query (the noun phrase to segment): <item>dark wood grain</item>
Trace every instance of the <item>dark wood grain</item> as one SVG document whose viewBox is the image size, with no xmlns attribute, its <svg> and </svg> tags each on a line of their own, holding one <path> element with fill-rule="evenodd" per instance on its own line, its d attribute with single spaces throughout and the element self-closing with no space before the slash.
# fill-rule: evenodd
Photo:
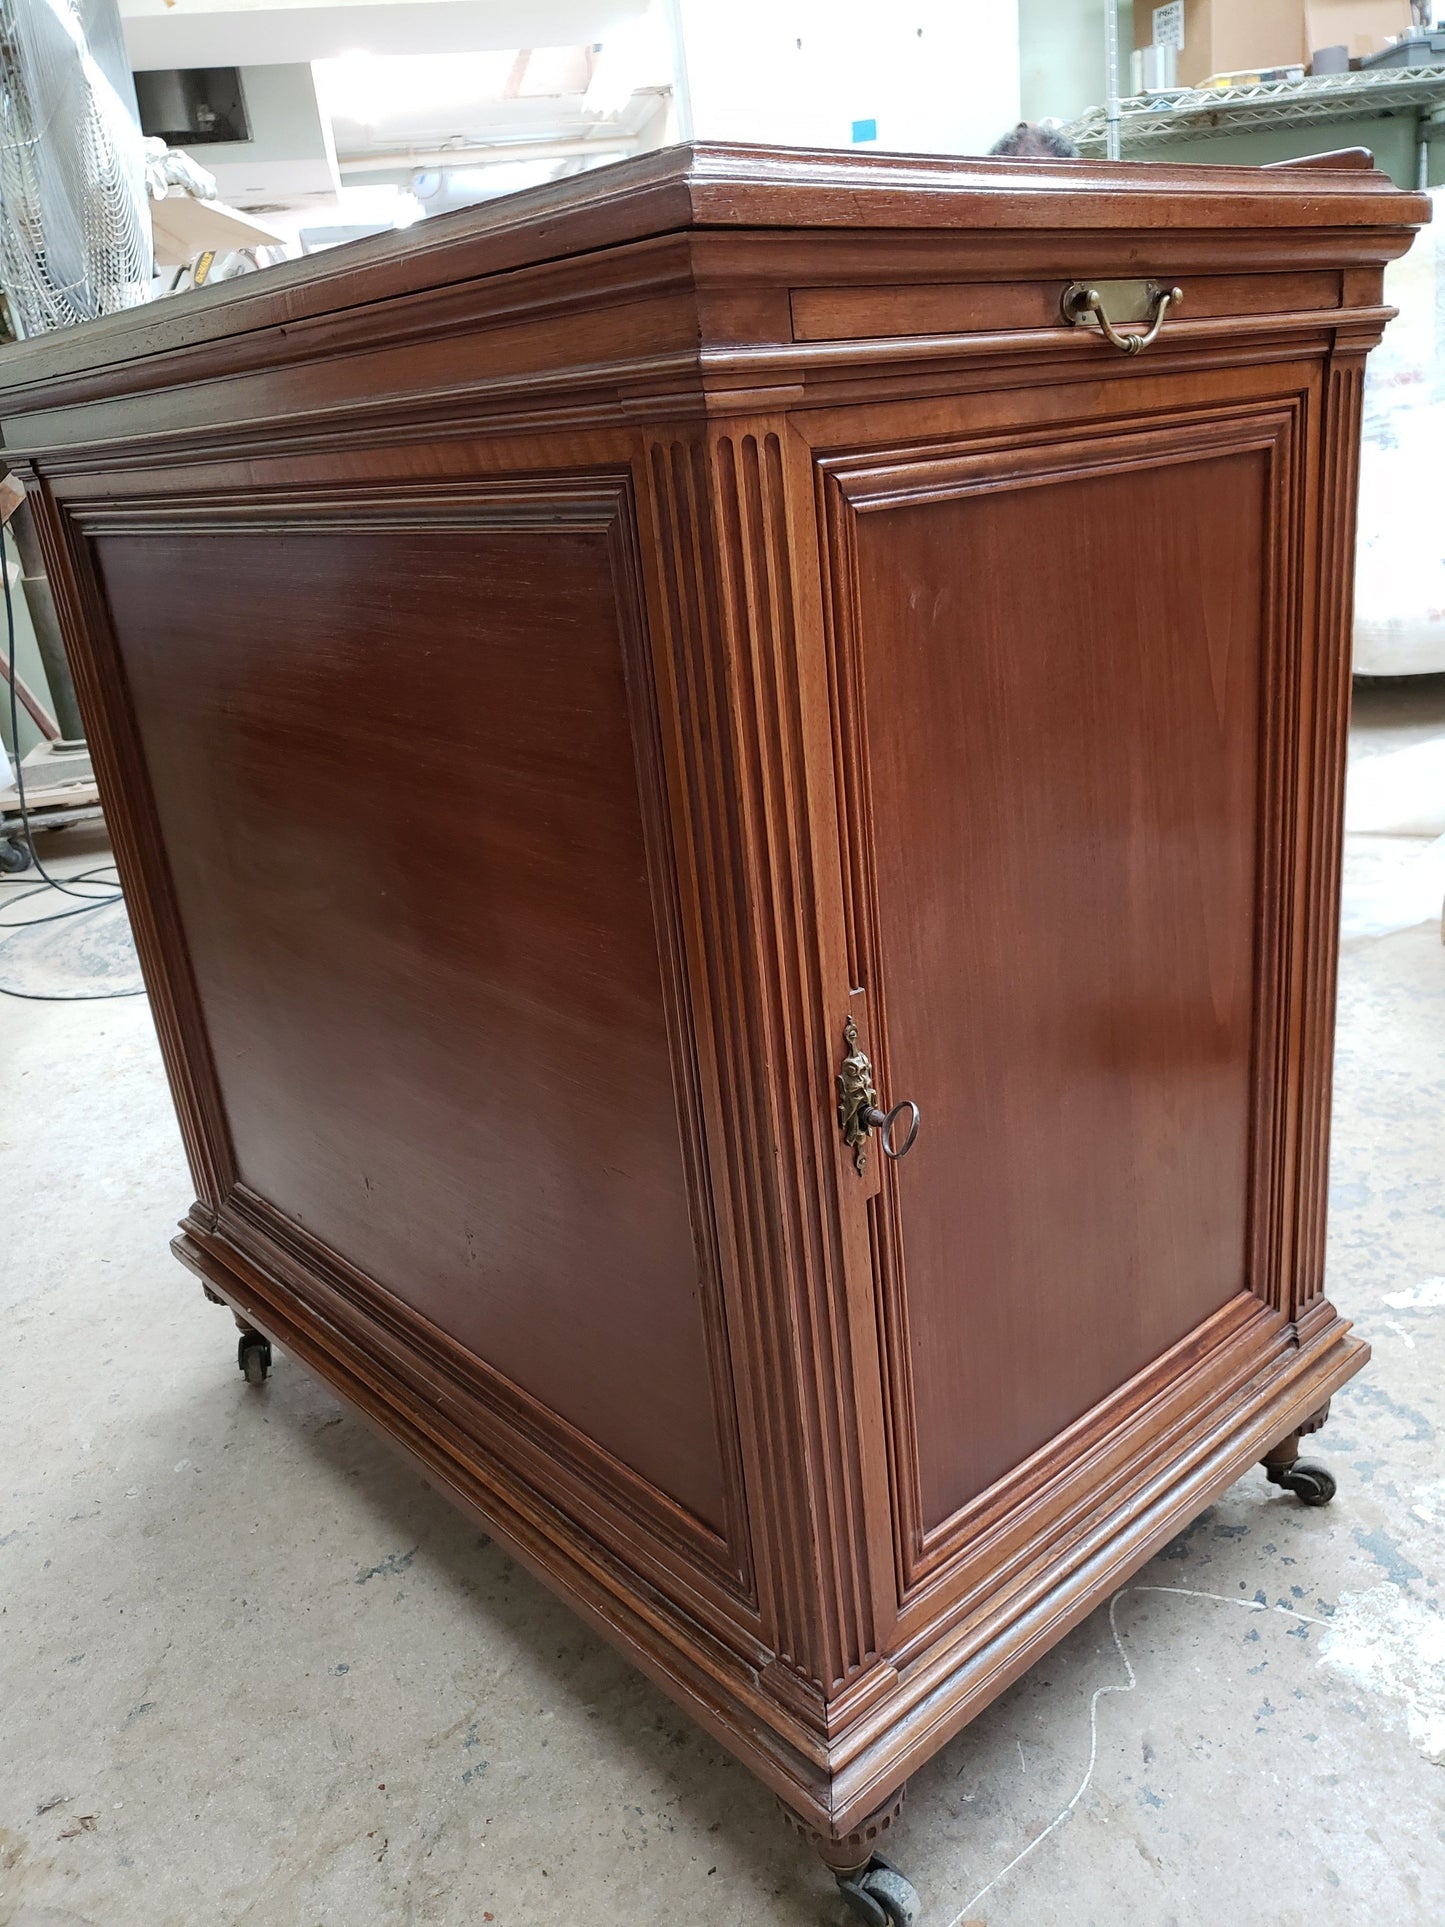
<svg viewBox="0 0 1445 1927">
<path fill-rule="evenodd" d="M 1380 277 L 1427 209 L 1356 158 L 1268 171 L 696 149 L 660 155 L 0 355 L 0 434 L 35 507 L 196 1187 L 176 1249 L 218 1294 L 346 1397 L 835 1844 L 891 1808 L 903 1779 L 1230 1482 L 1316 1414 L 1368 1355 L 1323 1293 L 1323 1237 L 1354 484 L 1362 360 L 1387 320 Z M 907 1161 L 859 1171 L 837 1128 L 834 1083 L 850 1018 L 887 1101 L 916 1097 L 924 1127 Z M 1060 317 L 1062 290 L 1079 276 L 1178 280 L 1186 299 L 1146 354 L 1125 356 Z"/>
<path fill-rule="evenodd" d="M 474 1353 L 720 1530 L 722 1480 L 670 1063 L 616 594 L 606 529 L 389 528 L 361 517 L 356 527 L 104 536 L 97 557 L 208 1028 L 240 1180 Z"/>
</svg>

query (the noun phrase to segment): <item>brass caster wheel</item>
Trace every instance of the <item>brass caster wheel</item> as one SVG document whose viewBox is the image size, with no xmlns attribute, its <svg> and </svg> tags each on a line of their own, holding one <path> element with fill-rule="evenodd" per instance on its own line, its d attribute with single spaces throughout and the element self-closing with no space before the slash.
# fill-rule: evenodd
<svg viewBox="0 0 1445 1927">
<path fill-rule="evenodd" d="M 1331 1471 L 1317 1463 L 1297 1459 L 1293 1464 L 1283 1467 L 1266 1467 L 1267 1476 L 1271 1482 L 1292 1493 L 1307 1507 L 1320 1507 L 1326 1505 L 1336 1496 L 1337 1483 Z"/>
<path fill-rule="evenodd" d="M 241 1331 L 238 1343 L 238 1366 L 249 1385 L 259 1385 L 263 1384 L 271 1371 L 272 1351 L 269 1340 L 256 1331 Z"/>
<path fill-rule="evenodd" d="M 915 1927 L 921 1919 L 921 1902 L 913 1885 L 883 1856 L 875 1853 L 866 1866 L 852 1874 L 836 1874 L 838 1887 L 854 1915 L 868 1927 Z"/>
</svg>

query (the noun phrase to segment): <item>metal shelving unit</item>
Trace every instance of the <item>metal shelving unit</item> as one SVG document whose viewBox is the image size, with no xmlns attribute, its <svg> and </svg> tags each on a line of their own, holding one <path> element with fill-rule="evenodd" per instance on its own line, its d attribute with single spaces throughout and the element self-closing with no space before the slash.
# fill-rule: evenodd
<svg viewBox="0 0 1445 1927">
<path fill-rule="evenodd" d="M 1247 131 L 1345 119 L 1361 115 L 1413 110 L 1418 117 L 1445 103 L 1445 65 L 1420 68 L 1378 69 L 1220 89 L 1204 87 L 1124 99 L 1119 102 L 1119 125 L 1123 149 L 1134 152 L 1161 147 L 1181 138 L 1200 139 Z M 1066 129 L 1084 156 L 1106 152 L 1107 111 L 1100 107 L 1087 110 Z"/>
</svg>

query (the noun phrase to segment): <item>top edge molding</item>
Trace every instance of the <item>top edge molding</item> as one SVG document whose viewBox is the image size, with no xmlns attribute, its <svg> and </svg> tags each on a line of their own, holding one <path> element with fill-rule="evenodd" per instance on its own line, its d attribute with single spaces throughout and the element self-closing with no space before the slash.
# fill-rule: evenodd
<svg viewBox="0 0 1445 1927">
<path fill-rule="evenodd" d="M 1176 229 L 1406 230 L 1429 220 L 1429 198 L 1397 189 L 1363 152 L 1272 168 L 957 157 L 694 142 L 640 156 L 422 223 L 404 232 L 342 245 L 323 254 L 0 349 L 0 396 L 87 371 L 150 358 L 213 341 L 618 246 L 703 229 L 1090 233 Z"/>
</svg>

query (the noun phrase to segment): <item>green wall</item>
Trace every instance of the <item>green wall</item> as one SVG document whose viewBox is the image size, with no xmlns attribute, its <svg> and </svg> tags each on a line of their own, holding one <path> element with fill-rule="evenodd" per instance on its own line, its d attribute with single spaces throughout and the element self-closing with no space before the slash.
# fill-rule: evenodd
<svg viewBox="0 0 1445 1927">
<path fill-rule="evenodd" d="M 1019 0 L 1019 18 L 1022 114 L 1030 120 L 1052 117 L 1070 121 L 1088 107 L 1102 104 L 1105 92 L 1104 56 L 1105 32 L 1105 0 Z M 1133 5 L 1120 6 L 1121 85 L 1128 86 L 1128 54 L 1133 44 Z"/>
<path fill-rule="evenodd" d="M 1353 146 L 1370 148 L 1378 164 L 1399 186 L 1413 188 L 1417 180 L 1417 126 L 1413 114 L 1396 116 L 1375 116 L 1239 133 L 1204 139 L 1180 139 L 1150 150 L 1147 157 L 1167 161 L 1251 165 Z M 1445 181 L 1445 128 L 1441 126 L 1429 145 L 1431 186 Z"/>
</svg>

